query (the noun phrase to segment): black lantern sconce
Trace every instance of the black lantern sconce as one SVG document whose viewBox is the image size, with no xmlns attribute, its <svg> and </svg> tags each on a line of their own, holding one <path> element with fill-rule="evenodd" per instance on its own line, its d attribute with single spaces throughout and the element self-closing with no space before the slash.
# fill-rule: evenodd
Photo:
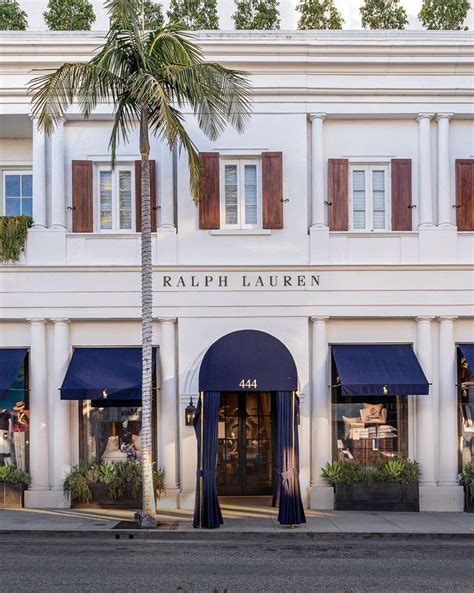
<svg viewBox="0 0 474 593">
<path fill-rule="evenodd" d="M 196 408 L 193 403 L 192 394 L 190 397 L 190 401 L 188 405 L 185 410 L 185 425 L 188 426 L 193 426 L 193 424 L 196 412 Z"/>
</svg>

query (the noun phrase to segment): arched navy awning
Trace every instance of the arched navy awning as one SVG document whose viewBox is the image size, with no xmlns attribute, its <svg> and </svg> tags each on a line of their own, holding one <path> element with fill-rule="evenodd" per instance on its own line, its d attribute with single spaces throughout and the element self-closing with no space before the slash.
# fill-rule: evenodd
<svg viewBox="0 0 474 593">
<path fill-rule="evenodd" d="M 251 390 L 262 391 L 297 391 L 297 371 L 293 357 L 285 345 L 276 338 L 264 332 L 256 330 L 240 330 L 226 335 L 215 342 L 206 353 L 202 362 L 199 375 L 199 391 L 239 391 L 249 386 Z"/>
<path fill-rule="evenodd" d="M 14 349 L 0 349 L 0 399 L 6 398 L 9 390 L 17 374 L 20 367 L 24 360 L 28 350 L 24 348 L 18 348 Z"/>
</svg>

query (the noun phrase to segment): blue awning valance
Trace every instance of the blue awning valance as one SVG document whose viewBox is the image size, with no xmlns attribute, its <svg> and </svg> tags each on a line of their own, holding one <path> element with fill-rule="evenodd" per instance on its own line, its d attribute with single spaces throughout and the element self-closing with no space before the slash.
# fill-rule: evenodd
<svg viewBox="0 0 474 593">
<path fill-rule="evenodd" d="M 142 371 L 141 348 L 75 348 L 64 381 L 61 387 L 61 400 L 95 400 L 104 399 L 104 394 L 107 400 L 140 400 L 142 396 Z M 156 352 L 154 348 L 153 353 L 153 370 L 156 365 Z"/>
<path fill-rule="evenodd" d="M 28 350 L 24 348 L 16 348 L 14 349 L 0 349 L 0 398 L 2 399 L 6 398 L 9 390 L 24 360 Z"/>
<path fill-rule="evenodd" d="M 460 344 L 458 345 L 463 357 L 466 359 L 470 369 L 471 373 L 474 373 L 474 344 Z"/>
<path fill-rule="evenodd" d="M 199 375 L 199 391 L 241 391 L 246 389 L 254 391 L 297 391 L 297 372 L 295 363 L 291 354 L 286 346 L 274 336 L 258 330 L 239 330 L 226 335 L 216 341 L 207 351 L 202 362 Z"/>
<path fill-rule="evenodd" d="M 332 346 L 332 351 L 339 376 L 343 394 L 351 396 L 375 396 L 394 395 L 398 396 L 415 395 L 427 395 L 429 391 L 429 384 L 411 345 L 336 345 Z"/>
</svg>

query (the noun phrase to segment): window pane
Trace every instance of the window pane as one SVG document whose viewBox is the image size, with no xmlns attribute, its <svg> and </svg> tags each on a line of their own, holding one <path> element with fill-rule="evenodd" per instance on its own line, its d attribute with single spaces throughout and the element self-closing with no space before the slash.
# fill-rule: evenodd
<svg viewBox="0 0 474 593">
<path fill-rule="evenodd" d="M 21 176 L 22 178 L 22 197 L 32 197 L 32 175 L 30 174 L 25 174 Z"/>
<path fill-rule="evenodd" d="M 373 229 L 385 229 L 385 175 L 384 171 L 372 171 L 373 187 Z"/>
<path fill-rule="evenodd" d="M 131 171 L 119 171 L 119 193 L 120 215 L 120 229 L 124 230 L 132 228 L 132 202 L 131 179 Z"/>
<path fill-rule="evenodd" d="M 22 201 L 22 214 L 28 216 L 32 216 L 32 198 L 24 198 Z"/>
<path fill-rule="evenodd" d="M 6 216 L 18 216 L 21 214 L 20 209 L 20 198 L 6 198 L 6 213 L 5 211 Z"/>
<path fill-rule="evenodd" d="M 256 165 L 245 165 L 245 224 L 257 224 L 257 169 Z"/>
<path fill-rule="evenodd" d="M 21 195 L 20 188 L 20 175 L 5 175 L 5 197 L 18 197 Z"/>
<path fill-rule="evenodd" d="M 238 224 L 238 208 L 237 185 L 237 165 L 225 165 L 225 224 Z"/>
<path fill-rule="evenodd" d="M 100 171 L 100 229 L 112 229 L 112 175 L 111 171 Z"/>
<path fill-rule="evenodd" d="M 365 183 L 365 170 L 354 170 L 353 173 L 353 216 L 353 229 L 366 229 L 366 216 L 365 212 L 366 206 Z"/>
</svg>

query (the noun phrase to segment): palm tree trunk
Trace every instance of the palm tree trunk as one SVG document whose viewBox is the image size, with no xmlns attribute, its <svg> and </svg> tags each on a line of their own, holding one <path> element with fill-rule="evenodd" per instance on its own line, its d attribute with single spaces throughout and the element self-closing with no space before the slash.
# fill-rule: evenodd
<svg viewBox="0 0 474 593">
<path fill-rule="evenodd" d="M 141 110 L 140 131 L 141 177 L 141 284 L 142 306 L 142 426 L 141 433 L 143 484 L 143 506 L 140 523 L 142 527 L 156 527 L 156 507 L 152 468 L 152 342 L 152 248 L 151 225 L 150 179 L 149 156 L 150 149 L 148 131 L 148 114 L 145 106 Z"/>
</svg>

